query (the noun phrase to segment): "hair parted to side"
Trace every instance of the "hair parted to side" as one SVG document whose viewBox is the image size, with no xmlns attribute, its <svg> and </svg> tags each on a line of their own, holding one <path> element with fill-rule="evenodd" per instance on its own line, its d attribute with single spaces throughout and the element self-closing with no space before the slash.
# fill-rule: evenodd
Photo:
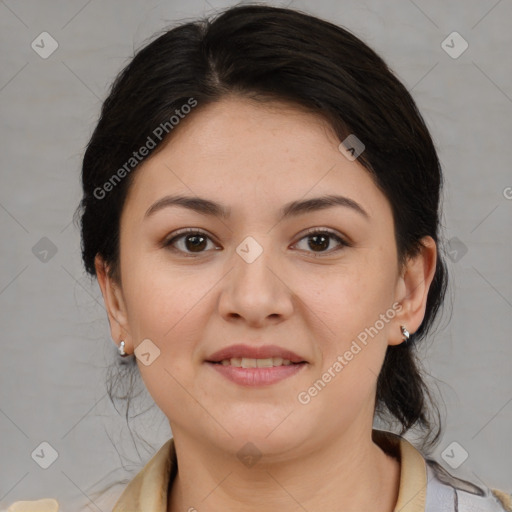
<svg viewBox="0 0 512 512">
<path fill-rule="evenodd" d="M 379 56 L 356 36 L 343 28 L 296 10 L 260 5 L 244 5 L 229 8 L 213 18 L 185 23 L 163 32 L 141 48 L 116 78 L 102 107 L 100 118 L 85 151 L 82 170 L 83 197 L 76 214 L 81 224 L 82 256 L 86 271 L 95 277 L 94 258 L 99 253 L 108 266 L 110 275 L 119 281 L 119 220 L 137 165 L 104 194 L 98 192 L 112 177 L 152 135 L 192 98 L 198 103 L 189 115 L 193 116 L 204 106 L 234 94 L 262 102 L 277 100 L 290 103 L 326 119 L 341 141 L 353 133 L 364 143 L 365 149 L 358 159 L 390 202 L 393 213 L 399 266 L 420 250 L 422 237 L 430 235 L 437 243 L 437 267 L 428 295 L 425 317 L 420 327 L 406 343 L 389 347 L 378 379 L 375 411 L 380 418 L 399 422 L 402 434 L 414 426 L 422 431 L 424 448 L 438 442 L 442 430 L 439 410 L 424 380 L 414 348 L 431 330 L 443 302 L 447 286 L 446 266 L 440 250 L 440 196 L 442 188 L 442 172 L 433 141 L 411 95 Z M 162 147 L 175 130 L 181 129 L 178 124 L 150 150 L 148 156 Z M 119 371 L 136 372 L 136 362 L 133 357 L 131 363 L 119 362 Z M 108 389 L 112 401 L 119 381 L 116 376 Z"/>
</svg>

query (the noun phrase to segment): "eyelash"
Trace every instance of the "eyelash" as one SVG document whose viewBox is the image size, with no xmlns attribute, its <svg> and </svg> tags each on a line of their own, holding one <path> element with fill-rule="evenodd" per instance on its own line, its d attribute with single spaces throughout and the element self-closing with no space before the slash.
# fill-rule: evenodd
<svg viewBox="0 0 512 512">
<path fill-rule="evenodd" d="M 319 252 L 307 251 L 315 257 L 324 257 L 324 255 L 330 255 L 334 252 L 337 252 L 345 247 L 351 247 L 352 245 L 335 233 L 335 232 L 325 228 L 321 229 L 316 228 L 312 228 L 303 235 L 295 245 L 304 239 L 306 239 L 314 235 L 326 235 L 338 242 L 340 246 L 337 249 Z M 162 243 L 162 246 L 169 249 L 174 252 L 178 252 L 185 255 L 187 257 L 195 257 L 206 252 L 204 251 L 197 253 L 188 253 L 174 247 L 173 244 L 187 235 L 202 235 L 212 241 L 208 234 L 201 230 L 192 228 L 188 228 L 177 231 L 173 236 Z"/>
</svg>

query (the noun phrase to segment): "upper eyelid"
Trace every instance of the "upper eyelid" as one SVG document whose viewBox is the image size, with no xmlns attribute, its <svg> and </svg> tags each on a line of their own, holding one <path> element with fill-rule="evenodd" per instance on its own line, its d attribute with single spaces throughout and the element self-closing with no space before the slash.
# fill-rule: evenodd
<svg viewBox="0 0 512 512">
<path fill-rule="evenodd" d="M 299 240 L 310 234 L 317 233 L 326 233 L 340 238 L 345 241 L 345 237 L 342 234 L 331 228 L 321 227 L 319 228 L 315 227 L 313 228 L 309 228 L 304 232 L 301 234 L 301 238 Z"/>
</svg>

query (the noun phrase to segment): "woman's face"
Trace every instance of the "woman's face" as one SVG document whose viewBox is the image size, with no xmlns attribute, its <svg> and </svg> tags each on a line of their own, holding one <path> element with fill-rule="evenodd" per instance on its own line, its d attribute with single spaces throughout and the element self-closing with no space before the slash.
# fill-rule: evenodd
<svg viewBox="0 0 512 512">
<path fill-rule="evenodd" d="M 372 424 L 377 379 L 388 345 L 402 342 L 401 324 L 414 333 L 423 319 L 427 291 L 435 268 L 435 247 L 432 243 L 424 256 L 412 260 L 405 274 L 399 270 L 391 206 L 358 160 L 350 161 L 338 148 L 339 143 L 323 120 L 280 103 L 262 104 L 231 97 L 205 107 L 182 120 L 167 145 L 138 168 L 123 209 L 120 240 L 120 286 L 104 276 L 98 261 L 99 279 L 108 308 L 113 339 L 125 339 L 127 353 L 136 351 L 138 368 L 151 395 L 168 418 L 175 438 L 181 436 L 235 453 L 250 440 L 261 452 L 278 454 L 295 450 L 312 450 L 344 432 L 367 436 Z M 246 345 L 247 352 L 236 347 L 228 364 L 211 363 L 215 353 L 235 345 Z M 304 363 L 289 365 L 268 357 L 282 355 L 290 350 Z M 187 207 L 163 199 L 180 195 L 198 200 Z M 257 364 L 258 368 L 233 368 L 245 354 L 244 366 Z M 325 203 L 326 196 L 342 196 L 338 202 Z M 248 350 L 271 346 L 270 352 Z M 217 204 L 216 208 L 203 204 L 203 200 Z"/>
</svg>

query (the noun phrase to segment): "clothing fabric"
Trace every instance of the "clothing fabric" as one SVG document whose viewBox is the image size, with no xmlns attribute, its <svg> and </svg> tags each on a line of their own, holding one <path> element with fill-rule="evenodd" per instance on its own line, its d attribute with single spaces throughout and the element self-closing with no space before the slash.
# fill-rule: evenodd
<svg viewBox="0 0 512 512">
<path fill-rule="evenodd" d="M 372 433 L 373 440 L 388 454 L 398 459 L 400 463 L 400 477 L 398 497 L 394 512 L 512 512 L 512 496 L 508 493 L 480 485 L 455 477 L 434 460 L 425 458 L 408 440 L 390 432 L 374 429 Z M 167 512 L 168 494 L 177 472 L 178 467 L 174 442 L 172 437 L 162 446 L 127 486 L 113 507 L 112 512 Z M 6 512 L 61 512 L 55 499 L 26 502 L 15 502 Z"/>
</svg>

